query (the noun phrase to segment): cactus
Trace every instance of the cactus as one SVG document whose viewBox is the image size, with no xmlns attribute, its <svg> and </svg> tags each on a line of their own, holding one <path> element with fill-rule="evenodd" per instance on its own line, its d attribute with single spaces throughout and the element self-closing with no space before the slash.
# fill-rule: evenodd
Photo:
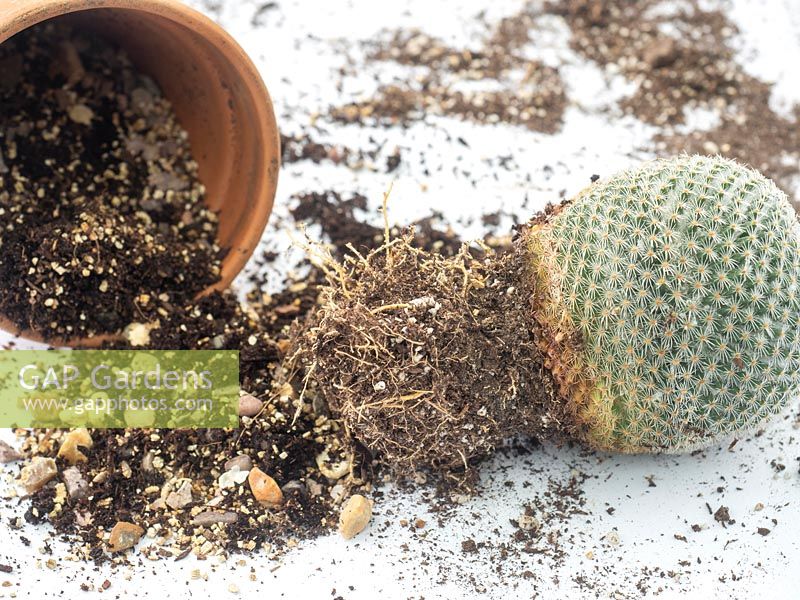
<svg viewBox="0 0 800 600">
<path fill-rule="evenodd" d="M 782 409 L 800 390 L 800 223 L 784 194 L 769 179 L 728 159 L 685 156 L 656 161 L 591 185 L 571 201 L 537 217 L 524 228 L 509 252 L 477 258 L 466 251 L 451 259 L 413 247 L 409 237 L 392 240 L 366 256 L 358 255 L 329 268 L 329 284 L 295 354 L 309 365 L 317 389 L 352 436 L 386 462 L 405 472 L 424 466 L 440 469 L 464 468 L 515 433 L 558 440 L 580 439 L 592 448 L 626 452 L 678 452 L 692 450 L 747 431 Z"/>
<path fill-rule="evenodd" d="M 755 426 L 782 409 L 800 390 L 800 224 L 785 195 L 768 178 L 731 160 L 685 155 L 676 159 L 655 161 L 590 186 L 566 206 L 531 224 L 524 236 L 536 285 L 536 317 L 542 333 L 540 346 L 586 440 L 594 447 L 629 452 L 690 450 Z"/>
</svg>

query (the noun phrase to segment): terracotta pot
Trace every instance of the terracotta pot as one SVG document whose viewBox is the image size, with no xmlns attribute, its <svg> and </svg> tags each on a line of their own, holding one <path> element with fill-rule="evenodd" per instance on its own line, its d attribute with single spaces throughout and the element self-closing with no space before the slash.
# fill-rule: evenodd
<svg viewBox="0 0 800 600">
<path fill-rule="evenodd" d="M 231 250 L 223 263 L 221 280 L 206 292 L 227 287 L 243 267 L 258 244 L 272 209 L 277 183 L 280 155 L 279 138 L 271 100 L 257 69 L 239 45 L 222 29 L 206 17 L 175 0 L 0 0 L 0 44 L 26 28 L 50 19 L 66 19 L 74 26 L 103 36 L 127 51 L 140 71 L 153 77 L 170 100 L 183 127 L 188 131 L 193 154 L 200 167 L 200 178 L 206 187 L 209 207 L 220 212 L 219 242 Z M 0 328 L 30 339 L 41 340 L 36 332 L 20 331 L 0 316 Z M 66 345 L 97 344 L 111 335 L 84 340 L 61 340 Z"/>
</svg>

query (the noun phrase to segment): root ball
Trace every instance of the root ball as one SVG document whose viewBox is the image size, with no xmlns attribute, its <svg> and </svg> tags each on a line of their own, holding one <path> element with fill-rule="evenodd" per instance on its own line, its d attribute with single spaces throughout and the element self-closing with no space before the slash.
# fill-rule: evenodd
<svg viewBox="0 0 800 600">
<path fill-rule="evenodd" d="M 472 460 L 492 451 L 502 440 L 519 433 L 542 436 L 562 430 L 569 419 L 553 413 L 555 389 L 534 341 L 529 289 L 525 289 L 518 270 L 524 266 L 514 253 L 501 258 L 490 253 L 478 260 L 465 248 L 458 256 L 447 258 L 412 247 L 409 236 L 395 240 L 366 257 L 353 257 L 333 273 L 316 316 L 299 343 L 317 386 L 334 413 L 340 416 L 351 435 L 384 461 L 407 473 L 423 467 L 450 469 L 469 466 Z"/>
</svg>

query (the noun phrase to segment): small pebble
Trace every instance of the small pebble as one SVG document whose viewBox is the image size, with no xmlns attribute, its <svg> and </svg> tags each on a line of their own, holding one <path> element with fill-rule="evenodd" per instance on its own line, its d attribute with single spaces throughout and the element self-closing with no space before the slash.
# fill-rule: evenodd
<svg viewBox="0 0 800 600">
<path fill-rule="evenodd" d="M 79 449 L 80 447 L 87 448 L 91 448 L 93 444 L 91 436 L 86 428 L 78 428 L 67 433 L 63 440 L 58 453 L 58 457 L 66 460 L 69 464 L 74 465 L 80 462 L 86 462 L 87 458 Z"/>
<path fill-rule="evenodd" d="M 250 394 L 246 393 L 239 397 L 239 403 L 238 412 L 239 416 L 254 417 L 262 410 L 264 403 Z"/>
<path fill-rule="evenodd" d="M 21 454 L 8 444 L 4 441 L 0 441 L 0 464 L 4 464 L 20 460 L 22 458 Z"/>
<path fill-rule="evenodd" d="M 150 343 L 150 330 L 154 328 L 153 324 L 139 323 L 134 322 L 128 325 L 123 332 L 123 336 L 132 347 L 145 346 Z"/>
<path fill-rule="evenodd" d="M 71 120 L 76 123 L 88 126 L 91 125 L 94 114 L 92 110 L 87 106 L 83 104 L 76 104 L 68 110 L 68 115 Z"/>
<path fill-rule="evenodd" d="M 68 85 L 72 86 L 79 82 L 85 75 L 85 71 L 78 51 L 74 44 L 70 40 L 66 40 L 60 43 L 60 49 L 61 51 L 58 63 L 58 67 L 67 80 Z"/>
<path fill-rule="evenodd" d="M 304 495 L 308 491 L 305 485 L 301 481 L 297 480 L 292 480 L 283 485 L 281 489 L 284 494 L 291 494 L 296 492 Z"/>
<path fill-rule="evenodd" d="M 312 400 L 312 407 L 313 413 L 317 416 L 329 416 L 329 410 L 327 404 L 324 399 L 321 395 L 315 395 Z"/>
<path fill-rule="evenodd" d="M 238 518 L 236 513 L 228 511 L 209 511 L 196 515 L 190 523 L 195 526 L 207 526 L 215 524 L 232 524 L 237 522 Z"/>
<path fill-rule="evenodd" d="M 249 470 L 242 470 L 235 466 L 234 468 L 227 470 L 219 477 L 218 482 L 220 489 L 232 489 L 244 483 L 248 478 Z"/>
<path fill-rule="evenodd" d="M 247 455 L 242 454 L 230 459 L 224 463 L 224 470 L 229 471 L 237 468 L 241 471 L 249 472 L 252 468 L 252 462 L 251 458 Z"/>
<path fill-rule="evenodd" d="M 342 536 L 346 539 L 351 539 L 357 535 L 367 527 L 372 515 L 372 502 L 361 495 L 357 494 L 350 497 L 344 505 L 340 515 L 339 526 L 339 530 Z"/>
<path fill-rule="evenodd" d="M 19 482 L 25 489 L 28 494 L 33 494 L 39 490 L 56 476 L 58 472 L 56 463 L 54 459 L 37 456 L 31 459 L 30 463 L 21 469 Z"/>
<path fill-rule="evenodd" d="M 131 548 L 137 544 L 144 532 L 142 528 L 135 524 L 123 521 L 119 521 L 114 525 L 109 538 L 109 544 L 112 552 L 119 552 Z"/>
<path fill-rule="evenodd" d="M 155 453 L 152 451 L 148 451 L 142 460 L 141 467 L 143 471 L 148 473 L 154 471 L 154 467 L 153 465 L 155 457 Z"/>
<path fill-rule="evenodd" d="M 655 40 L 643 50 L 643 61 L 649 65 L 652 69 L 657 69 L 669 66 L 674 63 L 678 56 L 678 51 L 676 42 L 672 37 L 663 36 Z"/>
<path fill-rule="evenodd" d="M 190 479 L 182 479 L 178 484 L 167 496 L 165 500 L 166 505 L 176 510 L 181 509 L 185 507 L 193 502 L 192 491 L 192 485 Z"/>
<path fill-rule="evenodd" d="M 248 476 L 248 482 L 252 492 L 257 501 L 265 506 L 274 507 L 280 506 L 283 502 L 283 495 L 280 488 L 274 479 L 255 466 L 250 472 Z"/>
<path fill-rule="evenodd" d="M 323 475 L 329 479 L 334 480 L 340 479 L 349 473 L 351 468 L 351 463 L 348 457 L 338 461 L 332 461 L 327 450 L 325 450 L 316 456 L 316 463 L 318 468 Z"/>
<path fill-rule="evenodd" d="M 90 490 L 89 484 L 83 476 L 77 467 L 73 466 L 64 470 L 62 476 L 66 489 L 67 493 L 72 501 L 75 502 L 82 500 L 88 497 Z"/>
</svg>

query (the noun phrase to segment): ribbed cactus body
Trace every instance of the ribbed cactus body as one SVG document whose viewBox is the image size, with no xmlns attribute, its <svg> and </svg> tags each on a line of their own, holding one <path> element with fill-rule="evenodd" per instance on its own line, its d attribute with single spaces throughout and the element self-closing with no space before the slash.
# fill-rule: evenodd
<svg viewBox="0 0 800 600">
<path fill-rule="evenodd" d="M 800 390 L 800 226 L 786 196 L 770 181 L 751 169 L 726 159 L 684 156 L 676 159 L 655 161 L 592 185 L 548 221 L 531 226 L 527 240 L 539 286 L 538 313 L 551 366 L 590 443 L 598 447 L 626 451 L 685 451 L 753 426 L 782 409 Z"/>
</svg>

